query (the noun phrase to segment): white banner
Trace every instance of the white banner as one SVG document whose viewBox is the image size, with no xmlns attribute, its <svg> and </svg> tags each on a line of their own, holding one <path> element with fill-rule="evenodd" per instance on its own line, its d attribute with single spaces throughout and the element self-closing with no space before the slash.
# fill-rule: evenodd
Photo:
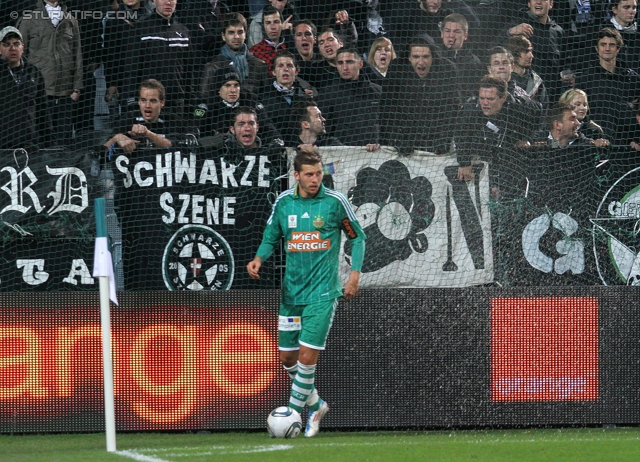
<svg viewBox="0 0 640 462">
<path fill-rule="evenodd" d="M 326 147 L 320 149 L 326 169 L 332 177 L 334 188 L 348 197 L 367 236 L 367 246 L 361 281 L 361 288 L 384 288 L 465 287 L 493 282 L 493 268 L 488 172 L 485 164 L 476 167 L 476 181 L 463 182 L 456 179 L 458 165 L 455 156 L 435 156 L 425 152 L 417 152 L 409 157 L 400 157 L 392 150 L 384 148 L 372 153 L 363 148 L 349 147 Z M 343 242 L 340 264 L 341 274 L 345 281 L 350 269 L 349 258 L 350 250 Z"/>
</svg>

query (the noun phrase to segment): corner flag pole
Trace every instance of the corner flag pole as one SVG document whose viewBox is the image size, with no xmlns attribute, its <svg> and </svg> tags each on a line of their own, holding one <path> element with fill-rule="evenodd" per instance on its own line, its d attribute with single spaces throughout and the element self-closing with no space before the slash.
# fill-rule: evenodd
<svg viewBox="0 0 640 462">
<path fill-rule="evenodd" d="M 115 295 L 115 279 L 113 275 L 113 265 L 108 246 L 105 206 L 105 198 L 97 198 L 95 202 L 96 234 L 96 242 L 94 256 L 94 271 L 93 276 L 99 278 L 103 360 L 104 392 L 105 418 L 106 444 L 108 452 L 116 452 L 116 447 L 114 388 L 113 367 L 111 345 L 110 307 L 110 297 L 117 305 L 117 299 Z M 113 285 L 110 289 L 110 278 Z"/>
</svg>

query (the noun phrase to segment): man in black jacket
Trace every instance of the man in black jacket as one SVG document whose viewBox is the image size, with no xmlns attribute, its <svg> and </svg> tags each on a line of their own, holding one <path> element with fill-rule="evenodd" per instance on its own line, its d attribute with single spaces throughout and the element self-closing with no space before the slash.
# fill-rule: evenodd
<svg viewBox="0 0 640 462">
<path fill-rule="evenodd" d="M 177 117 L 184 118 L 185 108 L 195 104 L 195 95 L 193 91 L 193 74 L 194 58 L 188 29 L 172 17 L 177 4 L 176 0 L 155 0 L 156 10 L 147 17 L 137 22 L 136 26 L 132 31 L 132 37 L 129 42 L 130 46 L 126 64 L 127 70 L 125 97 L 129 106 L 136 104 L 136 91 L 141 82 L 148 79 L 155 79 L 162 82 L 166 90 L 166 107 L 172 111 Z"/>
<path fill-rule="evenodd" d="M 311 101 L 314 91 L 308 83 L 297 78 L 298 66 L 293 54 L 287 51 L 281 51 L 275 57 L 273 63 L 273 71 L 275 79 L 272 83 L 261 90 L 259 98 L 276 129 L 281 134 L 286 146 L 294 147 L 299 144 L 298 136 L 296 107 L 304 102 Z"/>
<path fill-rule="evenodd" d="M 576 78 L 576 87 L 586 92 L 589 99 L 590 112 L 596 117 L 603 129 L 615 134 L 618 142 L 624 142 L 627 135 L 623 132 L 625 127 L 634 125 L 633 114 L 629 109 L 629 105 L 637 95 L 640 84 L 640 76 L 633 70 L 628 67 L 617 57 L 623 45 L 621 34 L 615 28 L 604 28 L 599 31 L 595 43 L 598 56 L 598 61 Z"/>
<path fill-rule="evenodd" d="M 199 105 L 195 115 L 195 122 L 199 129 L 202 144 L 210 144 L 211 137 L 228 132 L 229 121 L 240 107 L 249 107 L 256 113 L 263 137 L 268 140 L 281 139 L 280 135 L 269 118 L 264 106 L 253 93 L 245 91 L 240 83 L 241 79 L 238 70 L 230 66 L 219 67 L 211 77 L 209 85 L 211 90 L 204 103 Z"/>
<path fill-rule="evenodd" d="M 442 65 L 437 55 L 432 52 L 434 46 L 425 38 L 416 38 L 408 45 L 408 58 L 406 63 L 393 63 L 384 82 L 380 106 L 381 130 L 381 141 L 383 145 L 396 147 L 401 154 L 411 154 L 415 149 L 428 151 L 442 154 L 448 150 L 451 140 L 450 124 L 456 109 L 457 92 L 451 82 L 454 77 L 453 69 L 447 65 Z"/>
<path fill-rule="evenodd" d="M 565 59 L 563 42 L 565 37 L 565 32 L 550 16 L 550 11 L 553 7 L 553 0 L 529 0 L 527 9 L 521 10 L 508 25 L 507 35 L 512 36 L 522 35 L 530 40 L 536 53 L 537 59 L 533 67 L 540 75 L 546 84 L 552 100 L 556 99 L 559 95 L 561 88 L 560 72 L 564 69 Z"/>
<path fill-rule="evenodd" d="M 475 94 L 475 87 L 474 83 L 479 75 L 484 75 L 485 69 L 480 60 L 471 50 L 468 46 L 464 46 L 468 38 L 468 34 L 469 28 L 467 19 L 463 16 L 459 14 L 453 13 L 444 18 L 441 30 L 441 37 L 443 45 L 442 57 L 453 64 L 455 72 L 455 84 L 460 93 L 460 102 L 461 104 Z"/>
<path fill-rule="evenodd" d="M 224 43 L 219 54 L 207 63 L 201 76 L 198 93 L 199 103 L 206 101 L 212 93 L 218 92 L 219 88 L 214 80 L 218 69 L 232 65 L 238 72 L 241 84 L 246 91 L 255 93 L 262 87 L 268 84 L 268 68 L 265 62 L 249 52 L 246 43 L 247 21 L 240 13 L 233 13 L 226 17 L 223 23 L 221 36 Z"/>
<path fill-rule="evenodd" d="M 2 58 L 0 65 L 0 106 L 3 110 L 0 114 L 0 149 L 26 148 L 28 150 L 47 147 L 51 140 L 52 132 L 51 122 L 47 108 L 47 97 L 45 91 L 44 79 L 40 71 L 23 57 L 24 47 L 21 34 L 18 29 L 9 26 L 0 30 L 0 54 Z"/>
<path fill-rule="evenodd" d="M 523 161 L 513 151 L 531 138 L 531 116 L 525 106 L 509 100 L 507 85 L 503 80 L 485 76 L 480 80 L 478 88 L 478 97 L 470 100 L 465 105 L 455 135 L 457 159 L 460 166 L 457 175 L 459 180 L 471 181 L 475 179 L 474 168 L 480 162 L 488 162 L 491 193 L 493 198 L 500 197 L 506 185 L 517 186 L 518 180 L 522 179 Z"/>
<path fill-rule="evenodd" d="M 297 108 L 298 116 L 298 126 L 299 130 L 298 141 L 298 148 L 302 148 L 303 144 L 309 147 L 340 146 L 344 146 L 342 142 L 334 137 L 327 136 L 325 124 L 326 120 L 315 102 L 311 100 L 306 102 Z"/>
<path fill-rule="evenodd" d="M 379 103 L 382 90 L 380 86 L 370 81 L 360 74 L 363 63 L 362 56 L 355 50 L 341 48 L 336 55 L 337 68 L 340 78 L 332 86 L 324 88 L 319 94 L 318 105 L 330 122 L 326 132 L 339 139 L 347 146 L 365 146 L 372 151 L 379 148 Z"/>
</svg>

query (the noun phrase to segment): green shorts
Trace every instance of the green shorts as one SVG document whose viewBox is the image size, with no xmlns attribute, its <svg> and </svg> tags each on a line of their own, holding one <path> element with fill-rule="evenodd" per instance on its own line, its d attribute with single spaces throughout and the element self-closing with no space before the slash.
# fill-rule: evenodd
<svg viewBox="0 0 640 462">
<path fill-rule="evenodd" d="M 281 304 L 279 315 L 279 349 L 285 351 L 290 351 L 299 350 L 301 345 L 318 350 L 324 350 L 326 342 L 334 317 L 338 302 L 337 298 L 331 300 L 305 305 L 297 305 Z"/>
</svg>

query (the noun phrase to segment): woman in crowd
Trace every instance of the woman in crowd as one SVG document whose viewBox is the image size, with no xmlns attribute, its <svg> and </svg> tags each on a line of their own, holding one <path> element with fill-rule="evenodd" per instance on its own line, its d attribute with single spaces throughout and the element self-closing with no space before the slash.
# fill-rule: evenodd
<svg viewBox="0 0 640 462">
<path fill-rule="evenodd" d="M 375 39 L 371 46 L 367 58 L 368 63 L 371 67 L 372 71 L 370 75 L 375 83 L 381 83 L 377 81 L 385 78 L 391 62 L 397 57 L 392 43 L 390 40 L 384 37 Z"/>
<path fill-rule="evenodd" d="M 559 103 L 571 106 L 574 110 L 581 124 L 578 131 L 587 137 L 593 139 L 596 146 L 601 147 L 609 146 L 611 137 L 606 135 L 601 126 L 596 123 L 590 118 L 587 94 L 583 90 L 577 89 L 571 89 L 564 92 L 559 99 Z"/>
</svg>

